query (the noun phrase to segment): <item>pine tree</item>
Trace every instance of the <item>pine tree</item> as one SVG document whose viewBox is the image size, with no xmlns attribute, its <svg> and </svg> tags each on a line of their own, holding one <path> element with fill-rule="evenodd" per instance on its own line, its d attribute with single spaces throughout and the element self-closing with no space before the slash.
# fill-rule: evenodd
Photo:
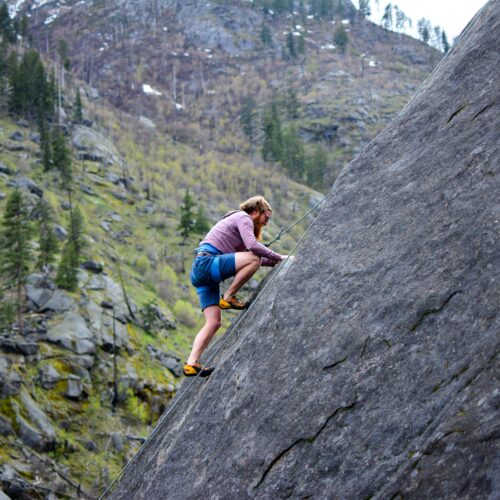
<svg viewBox="0 0 500 500">
<path fill-rule="evenodd" d="M 306 172 L 306 181 L 307 185 L 316 189 L 323 189 L 323 181 L 324 175 L 327 170 L 328 166 L 328 159 L 327 152 L 319 145 L 317 145 L 314 151 L 312 156 L 307 163 Z"/>
<path fill-rule="evenodd" d="M 73 119 L 74 123 L 78 124 L 82 123 L 83 119 L 82 101 L 81 98 L 80 90 L 78 88 L 76 95 L 74 107 L 74 117 Z"/>
<path fill-rule="evenodd" d="M 341 22 L 337 28 L 334 34 L 334 43 L 338 46 L 341 53 L 345 54 L 348 43 L 348 36 L 343 24 Z"/>
<path fill-rule="evenodd" d="M 71 189 L 73 177 L 73 169 L 72 165 L 71 154 L 66 144 L 66 140 L 63 132 L 56 128 L 54 128 L 52 136 L 52 162 L 55 169 L 60 170 L 62 187 L 69 193 Z"/>
<path fill-rule="evenodd" d="M 84 246 L 83 233 L 83 217 L 78 207 L 74 207 L 70 213 L 70 219 L 68 239 L 64 247 L 56 278 L 56 282 L 60 287 L 70 291 L 75 291 L 78 284 L 78 271 L 80 264 Z"/>
<path fill-rule="evenodd" d="M 305 169 L 305 154 L 302 142 L 298 136 L 296 126 L 291 124 L 283 133 L 281 162 L 288 172 L 291 178 L 302 183 L 304 177 Z"/>
<path fill-rule="evenodd" d="M 272 33 L 270 27 L 265 23 L 264 22 L 261 29 L 260 36 L 261 40 L 264 45 L 271 45 L 272 43 Z"/>
<path fill-rule="evenodd" d="M 78 284 L 78 271 L 79 261 L 73 244 L 69 239 L 64 246 L 56 278 L 56 284 L 63 289 L 70 291 L 75 291 Z"/>
<path fill-rule="evenodd" d="M 292 59 L 296 59 L 297 55 L 297 54 L 293 32 L 292 31 L 287 34 L 286 41 L 286 45 L 289 57 Z"/>
<path fill-rule="evenodd" d="M 194 233 L 202 235 L 206 234 L 210 228 L 209 222 L 204 210 L 203 205 L 199 205 L 193 229 Z"/>
<path fill-rule="evenodd" d="M 371 14 L 370 1 L 368 0 L 359 0 L 359 13 L 361 18 L 365 18 L 370 16 Z"/>
<path fill-rule="evenodd" d="M 431 25 L 429 21 L 425 18 L 421 18 L 417 23 L 417 30 L 421 39 L 424 43 L 428 43 L 430 38 Z"/>
<path fill-rule="evenodd" d="M 184 245 L 186 241 L 189 237 L 194 231 L 195 223 L 195 217 L 193 211 L 195 205 L 193 199 L 190 194 L 188 189 L 186 190 L 183 202 L 180 208 L 180 221 L 177 230 L 179 230 L 182 238 L 182 245 Z"/>
<path fill-rule="evenodd" d="M 40 132 L 40 148 L 42 156 L 42 163 L 45 172 L 51 170 L 53 166 L 52 155 L 52 151 L 49 131 L 48 130 L 48 124 L 42 119 L 40 122 L 39 130 Z"/>
<path fill-rule="evenodd" d="M 276 101 L 273 101 L 271 105 L 264 111 L 262 127 L 264 134 L 264 140 L 262 148 L 262 156 L 265 161 L 278 161 L 281 159 L 282 149 L 282 137 L 281 122 Z"/>
<path fill-rule="evenodd" d="M 41 199 L 37 204 L 35 210 L 39 223 L 38 231 L 39 239 L 39 254 L 37 264 L 37 268 L 42 269 L 55 261 L 55 257 L 59 249 L 59 243 L 53 230 L 53 216 L 52 211 L 47 202 Z"/>
<path fill-rule="evenodd" d="M 393 23 L 392 4 L 390 3 L 386 5 L 382 19 L 382 24 L 384 28 L 388 30 L 393 28 Z"/>
<path fill-rule="evenodd" d="M 250 143 L 253 142 L 255 130 L 256 102 L 251 96 L 246 96 L 243 102 L 243 106 L 242 111 L 240 118 L 240 123 L 244 133 Z"/>
<path fill-rule="evenodd" d="M 297 98 L 297 95 L 295 91 L 292 87 L 289 87 L 287 91 L 285 103 L 286 103 L 286 110 L 288 118 L 295 119 L 299 117 L 299 102 Z"/>
<path fill-rule="evenodd" d="M 22 334 L 23 328 L 23 319 L 22 315 L 24 300 L 24 295 L 23 291 L 30 268 L 30 264 L 33 258 L 33 252 L 31 246 L 31 239 L 33 235 L 33 228 L 29 218 L 29 211 L 20 190 L 16 188 L 7 199 L 3 220 L 1 224 L 2 228 L 0 236 L 0 274 L 3 280 L 7 282 L 8 287 L 15 287 L 17 298 L 17 312 L 19 329 Z"/>
<path fill-rule="evenodd" d="M 441 43 L 443 50 L 445 54 L 449 52 L 450 46 L 444 29 L 442 32 L 441 39 Z"/>
</svg>

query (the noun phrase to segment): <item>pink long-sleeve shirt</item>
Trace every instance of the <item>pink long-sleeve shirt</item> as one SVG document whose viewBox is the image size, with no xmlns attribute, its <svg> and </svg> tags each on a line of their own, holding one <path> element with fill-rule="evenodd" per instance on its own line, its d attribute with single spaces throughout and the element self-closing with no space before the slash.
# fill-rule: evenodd
<svg viewBox="0 0 500 500">
<path fill-rule="evenodd" d="M 281 255 L 271 250 L 259 242 L 254 235 L 254 226 L 253 221 L 249 214 L 243 211 L 238 211 L 225 217 L 216 224 L 209 232 L 201 244 L 207 243 L 215 247 L 224 254 L 245 251 L 249 251 L 262 258 L 262 265 L 267 266 L 273 266 L 278 262 L 282 260 Z"/>
</svg>

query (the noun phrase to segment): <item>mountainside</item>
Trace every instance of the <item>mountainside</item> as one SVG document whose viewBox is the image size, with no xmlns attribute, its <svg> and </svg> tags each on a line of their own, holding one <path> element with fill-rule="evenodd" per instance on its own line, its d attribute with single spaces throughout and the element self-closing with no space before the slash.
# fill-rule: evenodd
<svg viewBox="0 0 500 500">
<path fill-rule="evenodd" d="M 210 378 L 194 384 L 126 471 L 112 498 L 155 499 L 201 496 L 215 498 L 498 498 L 500 491 L 498 443 L 499 263 L 497 194 L 499 190 L 498 140 L 499 117 L 497 49 L 500 30 L 500 3 L 490 0 L 439 66 L 397 118 L 339 176 L 318 219 L 299 248 L 295 260 L 286 264 L 232 332 Z"/>
<path fill-rule="evenodd" d="M 157 2 L 138 0 L 125 2 L 111 1 L 48 2 L 41 4 L 21 4 L 21 9 L 29 15 L 35 45 L 54 60 L 60 59 L 60 43 L 66 43 L 65 55 L 71 62 L 72 73 L 98 90 L 98 94 L 118 108 L 150 119 L 160 132 L 204 150 L 215 150 L 227 153 L 238 151 L 255 155 L 263 142 L 261 126 L 266 106 L 273 100 L 283 100 L 291 90 L 297 95 L 298 109 L 294 116 L 282 116 L 283 120 L 297 129 L 297 134 L 308 146 L 319 145 L 328 152 L 328 166 L 315 185 L 327 191 L 341 168 L 393 118 L 442 56 L 438 51 L 408 36 L 388 31 L 361 17 L 348 0 L 334 3 L 336 10 L 326 19 L 308 9 L 300 10 L 298 1 L 294 13 L 266 11 L 248 1 L 216 1 L 192 0 Z M 250 145 L 242 134 L 239 119 L 246 96 L 255 100 L 253 123 L 255 131 Z M 290 107 L 285 103 L 281 115 L 289 115 Z M 345 35 L 344 41 L 338 36 L 339 31 Z M 300 173 L 296 180 L 305 179 Z"/>
</svg>

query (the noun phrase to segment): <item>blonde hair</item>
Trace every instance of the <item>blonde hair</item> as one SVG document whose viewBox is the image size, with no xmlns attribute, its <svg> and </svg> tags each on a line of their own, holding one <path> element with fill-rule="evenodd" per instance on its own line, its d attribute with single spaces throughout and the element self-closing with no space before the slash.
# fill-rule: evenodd
<svg viewBox="0 0 500 500">
<path fill-rule="evenodd" d="M 272 211 L 271 205 L 267 201 L 263 196 L 255 196 L 248 199 L 240 204 L 240 209 L 245 212 L 249 214 L 255 211 L 262 213 L 268 211 Z M 263 226 L 257 225 L 254 220 L 254 234 L 257 240 L 260 241 L 262 240 L 262 232 Z"/>
<path fill-rule="evenodd" d="M 244 211 L 249 214 L 254 211 L 258 211 L 260 213 L 267 211 L 273 211 L 270 205 L 267 201 L 263 196 L 255 196 L 248 199 L 240 204 L 240 209 Z"/>
</svg>

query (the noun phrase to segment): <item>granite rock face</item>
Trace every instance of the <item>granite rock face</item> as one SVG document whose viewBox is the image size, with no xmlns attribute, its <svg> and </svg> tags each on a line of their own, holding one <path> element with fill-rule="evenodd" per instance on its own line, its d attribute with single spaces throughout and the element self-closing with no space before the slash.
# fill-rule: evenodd
<svg viewBox="0 0 500 500">
<path fill-rule="evenodd" d="M 398 117 L 341 173 L 318 219 L 298 249 L 295 260 L 276 272 L 269 285 L 237 324 L 226 334 L 224 348 L 215 356 L 216 370 L 209 379 L 196 380 L 184 397 L 187 381 L 176 397 L 181 399 L 126 471 L 111 497 L 116 499 L 225 498 L 375 498 L 499 498 L 500 488 L 498 356 L 500 327 L 498 316 L 500 249 L 498 240 L 500 224 L 498 132 L 500 125 L 497 58 L 500 35 L 500 1 L 491 0 L 467 28 L 459 41 Z"/>
</svg>

